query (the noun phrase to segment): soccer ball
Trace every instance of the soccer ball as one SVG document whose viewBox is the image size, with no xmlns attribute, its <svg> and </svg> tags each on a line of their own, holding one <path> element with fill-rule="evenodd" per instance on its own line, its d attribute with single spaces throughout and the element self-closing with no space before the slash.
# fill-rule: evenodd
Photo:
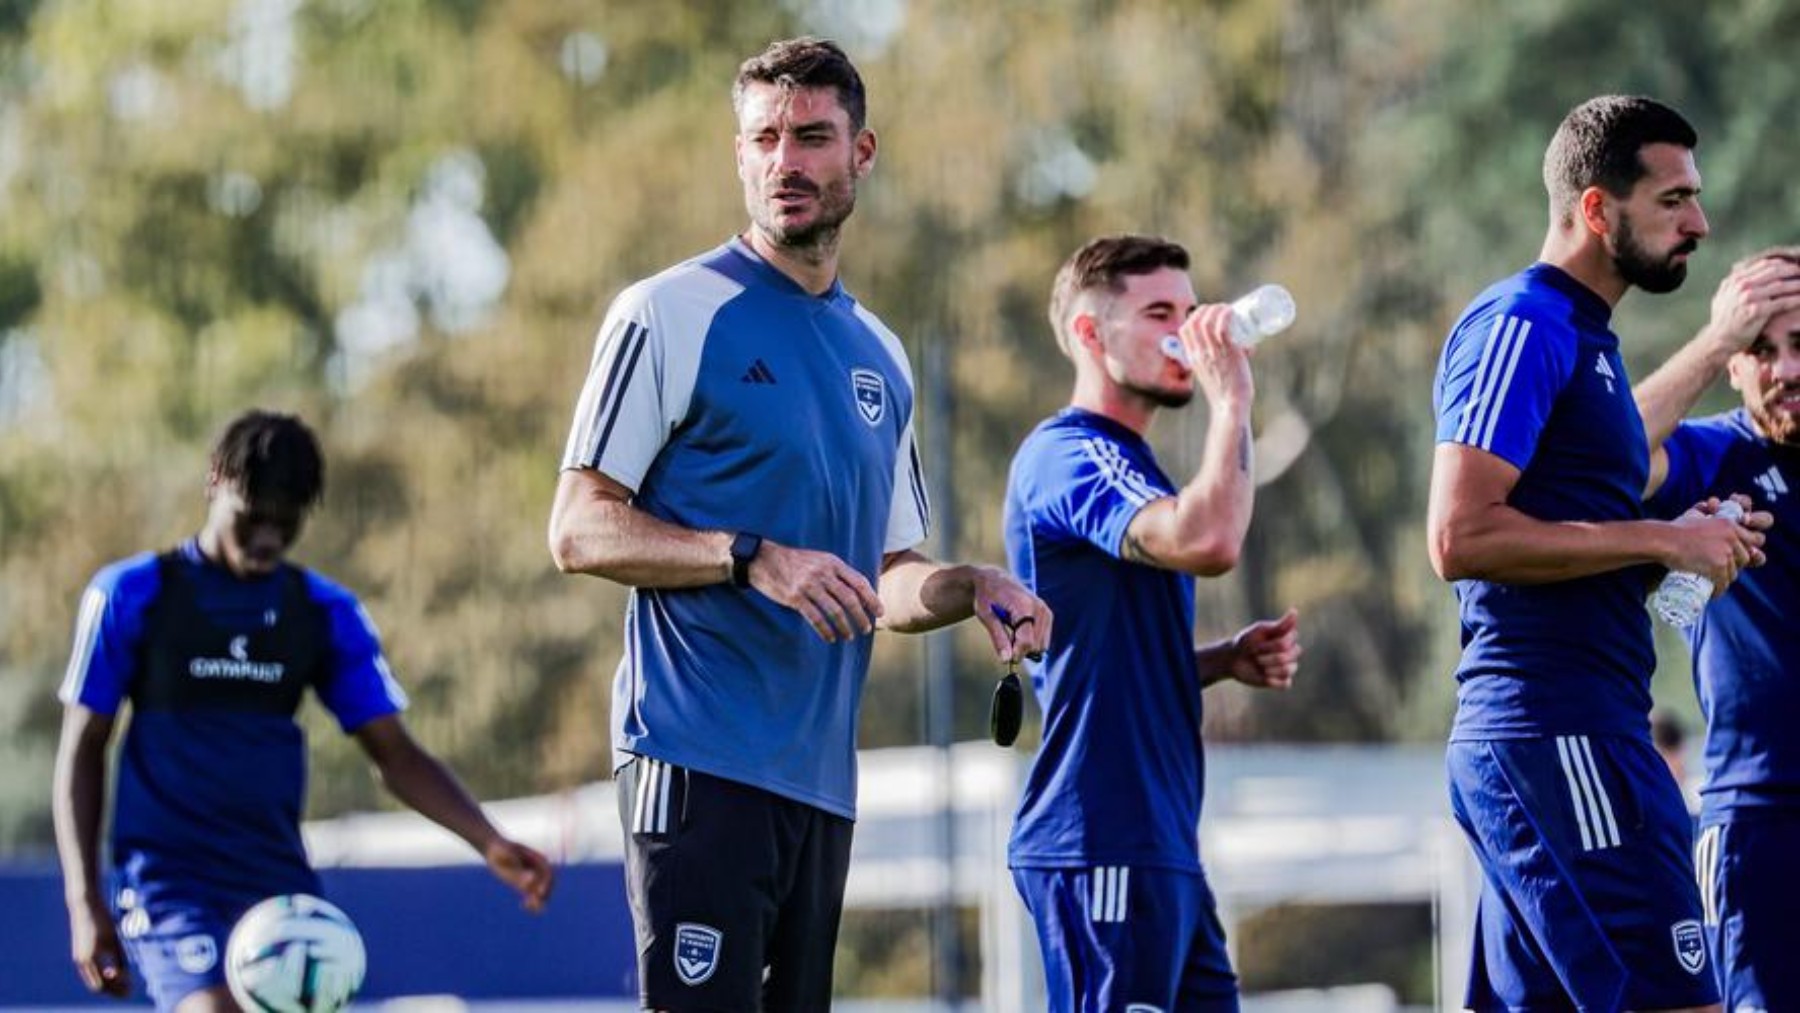
<svg viewBox="0 0 1800 1013">
<path fill-rule="evenodd" d="M 332 1013 L 346 1007 L 363 982 L 366 966 L 365 948 L 356 927 L 340 909 L 322 899 L 305 893 L 271 897 L 250 908 L 237 922 L 226 948 L 226 975 L 230 990 L 240 1007 L 252 1013 Z"/>
</svg>

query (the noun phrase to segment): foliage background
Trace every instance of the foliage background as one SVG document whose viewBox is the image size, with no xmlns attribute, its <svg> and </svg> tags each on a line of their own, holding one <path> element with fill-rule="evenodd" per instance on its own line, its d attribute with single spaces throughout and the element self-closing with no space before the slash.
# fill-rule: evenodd
<svg viewBox="0 0 1800 1013">
<path fill-rule="evenodd" d="M 1201 293 L 1223 298 L 1269 278 L 1296 291 L 1302 322 L 1257 355 L 1260 503 L 1243 566 L 1202 589 L 1203 634 L 1298 605 L 1308 653 L 1300 687 L 1276 700 L 1223 690 L 1208 695 L 1210 738 L 1321 741 L 1427 740 L 1447 727 L 1456 632 L 1451 594 L 1429 572 L 1420 535 L 1431 446 L 1430 379 L 1443 332 L 1475 290 L 1533 259 L 1546 221 L 1538 167 L 1545 141 L 1568 106 L 1601 91 L 1647 91 L 1678 105 L 1697 123 L 1713 234 L 1682 293 L 1627 299 L 1616 320 L 1639 376 L 1703 322 L 1708 294 L 1736 256 L 1795 237 L 1790 122 L 1800 74 L 1779 43 L 1800 33 L 1800 13 L 1780 2 L 1325 0 L 1106 3 L 931 0 L 634 3 L 560 0 L 5 0 L 0 3 L 0 853 L 41 854 L 49 845 L 48 781 L 60 706 L 54 701 L 80 588 L 103 562 L 186 537 L 200 522 L 206 447 L 226 418 L 252 403 L 304 412 L 328 443 L 330 494 L 297 556 L 361 592 L 414 699 L 409 722 L 484 797 L 555 791 L 605 774 L 608 692 L 623 598 L 618 587 L 555 574 L 543 532 L 567 422 L 606 302 L 628 282 L 716 244 L 744 222 L 730 157 L 729 82 L 738 61 L 773 38 L 809 30 L 841 39 L 865 71 L 882 155 L 845 239 L 849 287 L 906 338 L 921 384 L 942 381 L 950 396 L 923 417 L 924 451 L 948 462 L 937 510 L 954 516 L 962 556 L 999 559 L 998 505 L 1010 451 L 1035 420 L 1064 403 L 1070 377 L 1041 320 L 1050 277 L 1069 249 L 1098 231 L 1159 231 L 1189 244 Z M 884 636 L 865 714 L 865 746 L 922 741 L 920 645 Z M 318 721 L 313 815 L 387 805 L 351 748 Z M 977 636 L 954 637 L 961 735 L 979 736 L 990 671 Z M 1164 417 L 1154 439 L 1175 474 L 1195 466 L 1204 412 Z M 1658 695 L 1691 714 L 1679 650 L 1667 644 Z"/>
</svg>

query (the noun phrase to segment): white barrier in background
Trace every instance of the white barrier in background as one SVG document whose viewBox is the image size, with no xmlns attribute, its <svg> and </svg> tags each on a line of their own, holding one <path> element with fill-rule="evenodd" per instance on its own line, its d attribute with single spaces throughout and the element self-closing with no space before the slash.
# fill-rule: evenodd
<svg viewBox="0 0 1800 1013">
<path fill-rule="evenodd" d="M 1479 881 L 1467 848 L 1447 813 L 1441 746 L 1220 746 L 1208 746 L 1207 802 L 1201 829 L 1202 851 L 1230 938 L 1233 923 L 1273 904 L 1430 903 L 1437 923 L 1438 1009 L 1460 1009 Z M 958 744 L 945 757 L 929 746 L 866 752 L 860 756 L 859 816 L 846 899 L 849 909 L 928 909 L 948 894 L 980 911 L 983 966 L 980 1009 L 994 1013 L 1022 1013 L 1043 1008 L 1041 968 L 1031 927 L 1004 864 L 1005 844 L 1027 757 L 983 742 Z M 622 846 L 612 782 L 598 782 L 563 794 L 488 803 L 489 811 L 508 832 L 566 861 L 618 861 Z M 399 866 L 457 864 L 476 860 L 461 842 L 411 812 L 355 815 L 305 825 L 308 848 L 319 866 Z M 1245 998 L 1246 1013 L 1338 1009 L 1383 1013 L 1394 1008 L 1392 993 L 1378 987 Z M 954 803 L 954 862 L 940 861 L 941 805 L 947 783 Z"/>
</svg>

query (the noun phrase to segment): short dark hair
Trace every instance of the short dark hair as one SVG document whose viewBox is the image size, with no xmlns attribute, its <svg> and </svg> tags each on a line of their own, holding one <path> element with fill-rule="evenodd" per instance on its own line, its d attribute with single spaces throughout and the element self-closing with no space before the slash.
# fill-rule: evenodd
<svg viewBox="0 0 1800 1013">
<path fill-rule="evenodd" d="M 211 453 L 211 469 L 217 479 L 236 486 L 248 501 L 277 499 L 311 509 L 320 500 L 324 487 L 324 463 L 318 442 L 312 431 L 297 416 L 252 409 L 232 420 Z"/>
<path fill-rule="evenodd" d="M 1179 244 L 1159 237 L 1121 234 L 1098 237 L 1087 242 L 1068 258 L 1059 270 L 1053 285 L 1049 307 L 1049 317 L 1056 337 L 1065 354 L 1070 354 L 1072 345 L 1066 330 L 1070 309 L 1082 293 L 1103 289 L 1114 296 L 1125 291 L 1125 277 L 1146 275 L 1166 267 L 1186 271 L 1190 265 L 1189 253 Z"/>
<path fill-rule="evenodd" d="M 839 103 L 846 111 L 853 131 L 861 132 L 866 122 L 866 92 L 859 72 L 840 46 L 833 41 L 809 36 L 772 42 L 763 52 L 744 61 L 740 67 L 732 89 L 733 110 L 741 109 L 744 92 L 753 83 L 770 84 L 786 89 L 831 87 L 835 90 Z"/>
<path fill-rule="evenodd" d="M 1552 209 L 1562 216 L 1569 214 L 1582 191 L 1596 185 L 1615 197 L 1625 197 L 1646 173 L 1640 150 L 1648 144 L 1668 143 L 1691 149 L 1698 147 L 1697 131 L 1681 114 L 1665 104 L 1643 96 L 1604 95 L 1587 100 L 1568 112 L 1546 150 L 1542 172 Z"/>
</svg>

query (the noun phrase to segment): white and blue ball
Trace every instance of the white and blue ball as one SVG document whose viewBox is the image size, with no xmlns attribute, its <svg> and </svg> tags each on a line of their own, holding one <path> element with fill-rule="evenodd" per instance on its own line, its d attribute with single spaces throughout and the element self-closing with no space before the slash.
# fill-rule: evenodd
<svg viewBox="0 0 1800 1013">
<path fill-rule="evenodd" d="M 232 995 L 244 1010 L 265 1013 L 333 1013 L 346 1007 L 362 985 L 366 969 L 366 956 L 363 941 L 353 922 L 339 908 L 320 898 L 303 893 L 270 897 L 246 911 L 233 930 L 226 949 L 226 977 Z"/>
</svg>

